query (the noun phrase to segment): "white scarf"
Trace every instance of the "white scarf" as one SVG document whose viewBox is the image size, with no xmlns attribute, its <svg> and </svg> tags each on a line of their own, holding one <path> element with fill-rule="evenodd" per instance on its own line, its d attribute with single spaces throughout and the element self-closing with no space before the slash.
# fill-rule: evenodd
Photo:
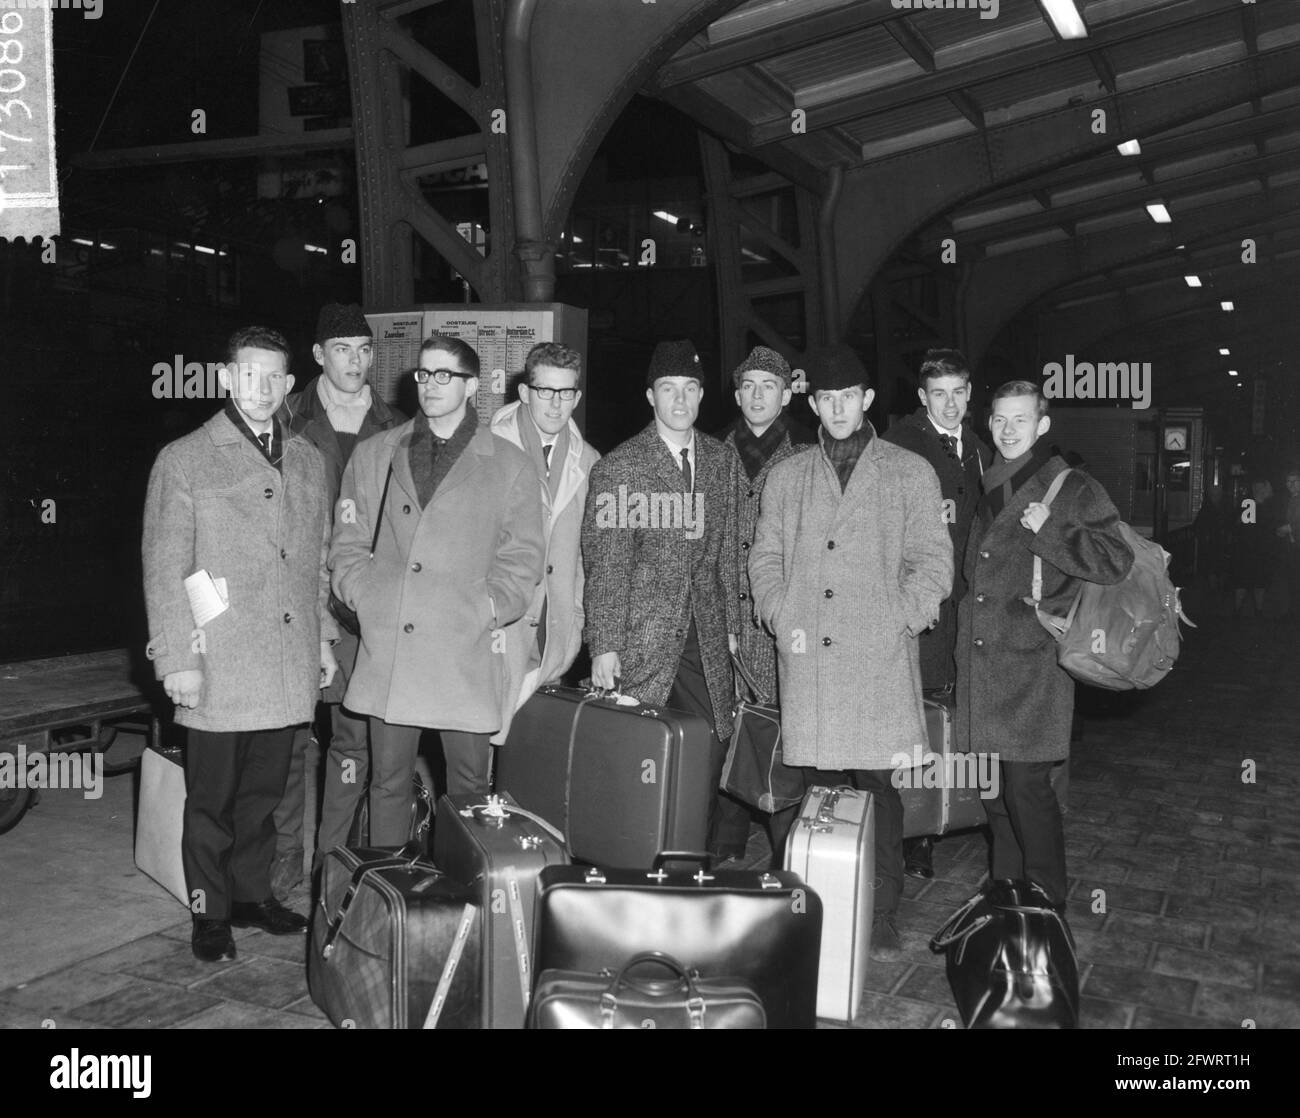
<svg viewBox="0 0 1300 1118">
<path fill-rule="evenodd" d="M 359 393 L 349 394 L 340 392 L 323 373 L 317 378 L 318 394 L 325 407 L 331 425 L 335 431 L 353 434 L 358 433 L 371 406 L 371 388 L 368 384 L 364 385 Z"/>
</svg>

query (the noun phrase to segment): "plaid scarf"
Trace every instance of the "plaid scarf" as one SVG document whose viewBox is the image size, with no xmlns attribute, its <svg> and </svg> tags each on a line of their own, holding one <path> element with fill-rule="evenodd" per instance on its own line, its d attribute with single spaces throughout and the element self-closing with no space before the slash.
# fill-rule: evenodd
<svg viewBox="0 0 1300 1118">
<path fill-rule="evenodd" d="M 778 448 L 786 432 L 783 417 L 778 416 L 761 436 L 755 436 L 743 418 L 738 421 L 734 431 L 734 442 L 749 480 L 753 481 Z"/>
<path fill-rule="evenodd" d="M 475 408 L 467 406 L 462 420 L 450 438 L 444 440 L 434 435 L 426 418 L 422 416 L 415 422 L 408 448 L 408 460 L 421 509 L 426 507 L 441 483 L 472 439 L 478 426 L 478 416 Z"/>
<path fill-rule="evenodd" d="M 869 423 L 864 419 L 862 425 L 857 431 L 842 440 L 838 440 L 828 435 L 824 427 L 819 430 L 819 441 L 827 458 L 836 471 L 843 493 L 846 489 L 854 469 L 861 455 L 871 441 L 873 432 Z"/>
</svg>

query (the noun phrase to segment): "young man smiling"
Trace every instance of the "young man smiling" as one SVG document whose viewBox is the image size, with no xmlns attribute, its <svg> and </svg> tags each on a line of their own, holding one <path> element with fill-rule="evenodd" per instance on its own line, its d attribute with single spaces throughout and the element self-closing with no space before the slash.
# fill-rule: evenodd
<svg viewBox="0 0 1300 1118">
<path fill-rule="evenodd" d="M 1034 382 L 1012 380 L 995 391 L 989 425 L 997 455 L 981 482 L 983 491 L 965 556 L 966 595 L 959 605 L 956 731 L 958 749 L 1001 757 L 1000 796 L 985 802 L 992 840 L 992 877 L 1037 881 L 1055 905 L 1064 906 L 1068 886 L 1061 810 L 1049 778 L 1053 763 L 1068 758 L 1075 683 L 1057 662 L 1057 646 L 1025 599 L 1031 594 L 1035 556 L 1043 561 L 1042 612 L 1065 616 L 1081 579 L 1106 585 L 1120 581 L 1132 566 L 1134 556 L 1117 529 L 1119 514 L 1103 488 L 1081 469 L 1073 468 L 1049 507 L 1041 502 L 1053 480 L 1069 466 L 1040 440 L 1050 427 L 1047 402 Z"/>
<path fill-rule="evenodd" d="M 219 379 L 232 398 L 198 430 L 162 449 L 152 470 L 145 507 L 143 560 L 150 638 L 147 654 L 176 709 L 176 722 L 187 727 L 185 819 L 181 854 L 194 907 L 192 947 L 195 957 L 209 963 L 236 957 L 231 927 L 257 926 L 276 936 L 303 932 L 307 919 L 283 907 L 273 896 L 270 877 L 275 848 L 273 813 L 283 792 L 295 727 L 311 719 L 320 687 L 328 687 L 337 668 L 331 646 L 338 632 L 329 612 L 325 551 L 329 538 L 329 504 L 321 456 L 309 442 L 286 431 L 274 418 L 291 386 L 289 345 L 282 335 L 265 327 L 246 327 L 232 335 Z M 185 579 L 203 573 L 225 587 L 225 609 L 199 625 L 187 596 Z"/>
<path fill-rule="evenodd" d="M 359 615 L 360 648 L 344 704 L 370 719 L 372 751 L 370 817 L 372 846 L 397 846 L 406 840 L 412 779 L 422 728 L 440 730 L 450 795 L 488 791 L 491 735 L 501 728 L 505 670 L 499 630 L 524 616 L 544 573 L 545 539 L 536 467 L 523 451 L 479 426 L 473 403 L 480 366 L 474 350 L 461 340 L 434 335 L 423 343 L 415 375 L 422 414 L 404 425 L 374 436 L 358 446 L 344 474 L 330 555 L 334 592 Z M 376 523 L 379 537 L 371 553 Z"/>
<path fill-rule="evenodd" d="M 490 423 L 491 432 L 523 450 L 536 469 L 543 508 L 546 549 L 545 574 L 523 618 L 505 628 L 505 677 L 502 728 L 493 740 L 504 742 L 514 713 L 539 686 L 559 680 L 580 652 L 585 617 L 582 604 L 584 580 L 580 551 L 580 535 L 590 472 L 600 456 L 583 438 L 571 415 L 581 398 L 582 356 L 574 349 L 553 341 L 536 344 L 525 358 L 524 381 L 519 387 L 520 400 L 499 410 Z"/>
</svg>

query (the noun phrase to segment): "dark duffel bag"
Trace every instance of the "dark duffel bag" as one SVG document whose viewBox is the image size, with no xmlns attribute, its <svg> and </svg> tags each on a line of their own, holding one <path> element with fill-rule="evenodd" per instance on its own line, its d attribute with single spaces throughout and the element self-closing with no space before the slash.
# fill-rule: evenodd
<svg viewBox="0 0 1300 1118">
<path fill-rule="evenodd" d="M 432 796 L 417 771 L 412 774 L 412 799 L 409 826 L 406 841 L 408 848 L 412 843 L 423 853 L 428 853 L 431 824 L 434 812 Z M 347 846 L 351 848 L 370 848 L 369 805 L 369 786 L 360 795 L 348 836 Z"/>
<path fill-rule="evenodd" d="M 766 1029 L 766 1018 L 761 1001 L 748 983 L 738 979 L 716 978 L 705 979 L 663 952 L 645 952 L 632 957 L 615 975 L 610 969 L 597 974 L 551 970 L 539 976 L 535 1000 L 530 1011 L 530 1028 L 545 1029 Z M 675 973 L 672 979 L 632 976 L 629 972 L 650 962 Z"/>
<path fill-rule="evenodd" d="M 1062 913 L 1052 906 L 1042 889 L 1034 883 L 1002 879 L 991 883 L 959 908 L 930 942 L 933 952 L 947 952 L 946 969 L 954 1000 L 967 1028 L 1077 1028 L 1079 1000 L 1078 965 L 1073 937 Z"/>
<path fill-rule="evenodd" d="M 328 853 L 323 862 L 320 900 L 313 918 L 308 971 L 310 995 L 335 1025 L 346 1028 L 479 1028 L 481 1021 L 480 988 L 480 911 L 475 893 L 433 867 L 415 848 L 397 850 L 338 848 Z"/>
<path fill-rule="evenodd" d="M 540 872 L 534 956 L 537 973 L 552 970 L 597 974 L 603 970 L 618 971 L 633 955 L 661 950 L 702 977 L 746 981 L 762 1001 L 769 1028 L 815 1028 L 823 904 L 797 874 L 680 868 L 635 871 L 549 866 Z M 708 858 L 669 853 L 660 858 L 661 865 L 708 862 Z"/>
</svg>

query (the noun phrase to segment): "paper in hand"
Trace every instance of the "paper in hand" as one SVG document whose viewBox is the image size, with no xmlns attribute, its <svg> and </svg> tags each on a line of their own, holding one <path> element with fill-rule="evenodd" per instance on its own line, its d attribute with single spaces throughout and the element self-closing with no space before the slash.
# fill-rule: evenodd
<svg viewBox="0 0 1300 1118">
<path fill-rule="evenodd" d="M 195 625 L 200 628 L 230 608 L 226 578 L 213 579 L 207 569 L 201 569 L 185 579 L 183 583 L 189 600 Z"/>
</svg>

